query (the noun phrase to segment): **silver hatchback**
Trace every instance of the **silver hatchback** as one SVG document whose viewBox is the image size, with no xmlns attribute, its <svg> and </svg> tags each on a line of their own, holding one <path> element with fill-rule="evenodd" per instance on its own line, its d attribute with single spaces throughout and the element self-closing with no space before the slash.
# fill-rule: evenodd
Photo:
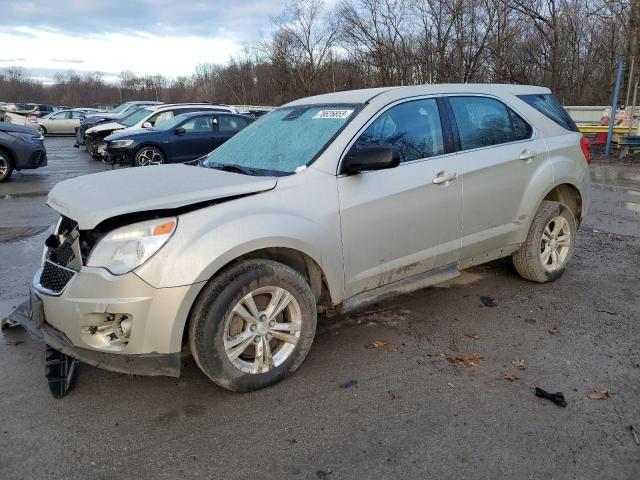
<svg viewBox="0 0 640 480">
<path fill-rule="evenodd" d="M 41 269 L 34 275 L 34 303 L 48 345 L 64 356 L 123 373 L 179 376 L 181 352 L 190 352 L 204 373 L 220 386 L 236 391 L 249 391 L 274 383 L 299 368 L 312 345 L 318 312 L 351 310 L 387 295 L 414 290 L 454 277 L 464 268 L 512 255 L 516 271 L 527 280 L 544 283 L 559 278 L 571 258 L 577 231 L 589 204 L 588 146 L 569 117 L 545 87 L 465 84 L 383 88 L 341 92 L 297 100 L 267 114 L 195 164 L 171 165 L 106 172 L 60 182 L 50 193 L 48 203 L 62 215 L 55 232 L 47 241 Z"/>
</svg>

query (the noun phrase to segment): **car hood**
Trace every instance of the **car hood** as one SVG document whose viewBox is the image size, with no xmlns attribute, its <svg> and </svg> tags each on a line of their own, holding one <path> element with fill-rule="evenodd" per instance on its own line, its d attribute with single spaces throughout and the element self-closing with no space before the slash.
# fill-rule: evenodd
<svg viewBox="0 0 640 480">
<path fill-rule="evenodd" d="M 97 133 L 110 130 L 120 130 L 128 127 L 124 125 L 116 122 L 109 122 L 105 123 L 99 124 L 90 128 L 85 132 L 88 134 Z"/>
<path fill-rule="evenodd" d="M 135 139 L 141 136 L 147 137 L 157 135 L 162 135 L 166 131 L 156 130 L 152 128 L 140 128 L 136 129 L 132 128 L 127 128 L 125 129 L 120 129 L 114 132 L 110 135 L 105 138 L 105 141 L 109 142 L 110 141 L 122 139 Z"/>
<path fill-rule="evenodd" d="M 15 132 L 29 134 L 37 134 L 38 132 L 33 128 L 7 122 L 0 122 L 0 132 Z"/>
<path fill-rule="evenodd" d="M 276 187 L 277 178 L 250 176 L 201 167 L 179 164 L 169 165 L 131 168 L 98 173 L 69 179 L 59 183 L 50 191 L 47 203 L 61 214 L 77 222 L 80 229 L 92 229 L 105 220 L 125 214 L 178 208 L 200 203 L 270 190 Z"/>
</svg>

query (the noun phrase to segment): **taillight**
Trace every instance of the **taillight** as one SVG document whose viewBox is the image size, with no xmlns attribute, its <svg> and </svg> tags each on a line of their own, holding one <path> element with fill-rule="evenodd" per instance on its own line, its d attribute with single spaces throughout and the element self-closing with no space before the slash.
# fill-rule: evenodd
<svg viewBox="0 0 640 480">
<path fill-rule="evenodd" d="M 585 137 L 583 136 L 580 141 L 580 145 L 584 156 L 587 163 L 590 164 L 591 162 L 591 157 L 590 152 L 591 144 L 589 140 Z"/>
</svg>

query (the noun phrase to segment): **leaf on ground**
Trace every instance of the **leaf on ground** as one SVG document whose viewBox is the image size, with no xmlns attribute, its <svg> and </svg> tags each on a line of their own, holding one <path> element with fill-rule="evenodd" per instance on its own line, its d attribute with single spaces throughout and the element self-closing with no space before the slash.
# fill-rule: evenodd
<svg viewBox="0 0 640 480">
<path fill-rule="evenodd" d="M 374 340 L 371 345 L 375 348 L 385 350 L 390 353 L 397 352 L 397 348 L 396 348 L 389 346 L 389 342 L 385 340 Z"/>
<path fill-rule="evenodd" d="M 479 340 L 480 339 L 480 335 L 476 333 L 465 333 L 464 336 L 465 337 L 469 339 L 475 340 Z"/>
<path fill-rule="evenodd" d="M 483 358 L 479 353 L 475 352 L 467 356 L 447 357 L 447 360 L 451 363 L 457 365 L 462 365 L 472 367 L 478 367 L 479 360 Z"/>
<path fill-rule="evenodd" d="M 526 369 L 526 365 L 525 360 L 519 359 L 515 360 L 513 360 L 512 363 L 517 369 L 524 370 Z"/>
<path fill-rule="evenodd" d="M 504 379 L 509 381 L 511 382 L 515 381 L 519 379 L 519 376 L 515 373 L 505 373 L 503 376 Z"/>
<path fill-rule="evenodd" d="M 610 394 L 608 390 L 605 390 L 601 391 L 594 391 L 587 396 L 591 399 L 599 399 L 604 400 L 610 398 Z"/>
<path fill-rule="evenodd" d="M 547 331 L 552 334 L 556 334 L 559 333 L 560 330 L 558 326 L 554 325 L 549 325 L 551 326 L 547 326 Z"/>
</svg>

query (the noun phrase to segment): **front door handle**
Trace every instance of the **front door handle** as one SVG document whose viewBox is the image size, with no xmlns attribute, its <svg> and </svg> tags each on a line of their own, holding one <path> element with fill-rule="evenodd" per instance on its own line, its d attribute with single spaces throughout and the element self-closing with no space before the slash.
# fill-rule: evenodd
<svg viewBox="0 0 640 480">
<path fill-rule="evenodd" d="M 455 180 L 457 177 L 457 173 L 455 172 L 450 173 L 445 171 L 441 171 L 433 178 L 432 183 L 435 184 L 446 184 L 451 181 Z"/>
<path fill-rule="evenodd" d="M 519 159 L 525 161 L 536 157 L 537 156 L 537 152 L 532 151 L 528 150 L 524 150 L 519 154 Z"/>
</svg>

